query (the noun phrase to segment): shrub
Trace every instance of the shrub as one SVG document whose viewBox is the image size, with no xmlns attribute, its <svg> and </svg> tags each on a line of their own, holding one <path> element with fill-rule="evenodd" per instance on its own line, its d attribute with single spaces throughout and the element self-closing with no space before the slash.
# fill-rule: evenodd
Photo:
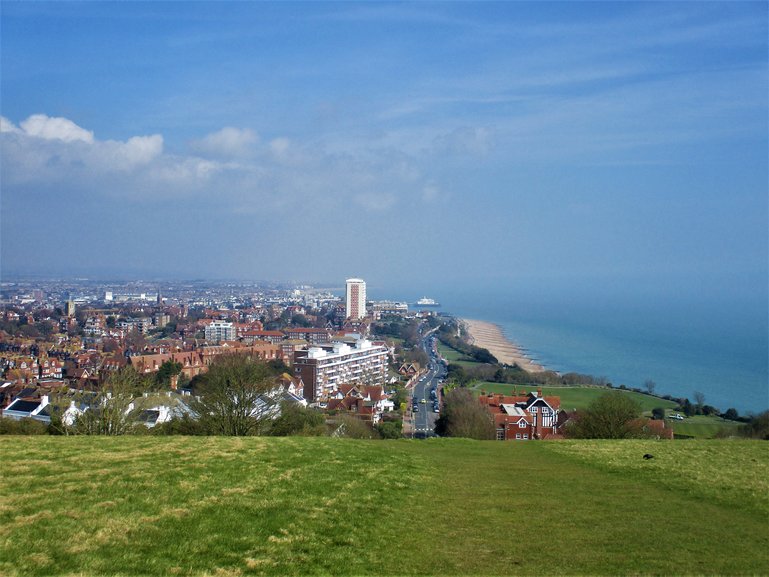
<svg viewBox="0 0 769 577">
<path fill-rule="evenodd" d="M 630 438 L 637 434 L 632 425 L 632 421 L 638 418 L 641 413 L 641 407 L 639 403 L 627 395 L 619 392 L 611 392 L 601 396 L 591 403 L 585 411 L 577 411 L 575 416 L 569 421 L 566 430 L 567 435 L 574 438 L 600 438 L 611 439 Z"/>
<path fill-rule="evenodd" d="M 0 418 L 0 435 L 41 435 L 47 433 L 47 425 L 41 422 L 31 418 L 25 418 L 18 420 L 7 418 Z"/>
</svg>

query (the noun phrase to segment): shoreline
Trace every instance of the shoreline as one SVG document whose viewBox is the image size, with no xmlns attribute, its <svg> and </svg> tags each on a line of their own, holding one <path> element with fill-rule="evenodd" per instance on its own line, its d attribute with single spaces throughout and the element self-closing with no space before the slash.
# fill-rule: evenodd
<svg viewBox="0 0 769 577">
<path fill-rule="evenodd" d="M 460 320 L 463 324 L 470 338 L 471 344 L 487 349 L 501 363 L 512 365 L 516 364 L 525 371 L 533 373 L 548 372 L 547 368 L 529 358 L 521 347 L 508 339 L 504 334 L 500 326 L 492 322 L 461 318 Z"/>
</svg>

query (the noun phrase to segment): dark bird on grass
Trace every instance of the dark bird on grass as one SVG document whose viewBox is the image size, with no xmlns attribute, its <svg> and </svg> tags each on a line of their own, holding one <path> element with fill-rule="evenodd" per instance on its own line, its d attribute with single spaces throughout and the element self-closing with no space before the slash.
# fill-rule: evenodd
<svg viewBox="0 0 769 577">
<path fill-rule="evenodd" d="M 643 459 L 647 460 L 655 458 L 654 457 L 654 456 L 648 453 L 643 455 Z"/>
</svg>

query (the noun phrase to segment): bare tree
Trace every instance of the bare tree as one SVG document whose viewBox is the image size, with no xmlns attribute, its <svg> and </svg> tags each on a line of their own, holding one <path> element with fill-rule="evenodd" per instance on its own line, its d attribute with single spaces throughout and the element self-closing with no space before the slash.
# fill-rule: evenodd
<svg viewBox="0 0 769 577">
<path fill-rule="evenodd" d="M 267 364 L 242 355 L 223 355 L 216 360 L 201 380 L 199 387 L 199 400 L 194 403 L 192 407 L 208 430 L 216 434 L 237 436 L 256 435 L 263 433 L 266 426 L 278 412 L 278 404 L 269 394 L 275 387 L 274 375 Z"/>
<path fill-rule="evenodd" d="M 647 391 L 650 395 L 655 393 L 654 392 L 656 387 L 656 383 L 652 380 L 648 379 L 644 382 L 644 386 Z"/>
<path fill-rule="evenodd" d="M 77 417 L 73 425 L 73 432 L 78 434 L 97 435 L 122 435 L 130 432 L 134 426 L 137 413 L 132 404 L 134 398 L 143 388 L 144 378 L 132 367 L 125 367 L 109 375 L 101 390 L 90 403 L 90 407 Z"/>
<path fill-rule="evenodd" d="M 703 406 L 704 406 L 705 400 L 705 394 L 699 391 L 695 391 L 694 394 L 694 399 L 697 406 L 700 411 L 701 411 Z"/>
</svg>

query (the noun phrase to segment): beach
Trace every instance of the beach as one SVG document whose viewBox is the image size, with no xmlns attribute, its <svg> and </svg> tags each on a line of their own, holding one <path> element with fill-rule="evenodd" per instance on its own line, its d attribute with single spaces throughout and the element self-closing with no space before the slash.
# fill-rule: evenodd
<svg viewBox="0 0 769 577">
<path fill-rule="evenodd" d="M 521 368 L 529 372 L 542 372 L 548 369 L 528 358 L 521 348 L 507 339 L 498 325 L 490 322 L 462 318 L 462 322 L 465 326 L 470 337 L 471 344 L 486 349 L 497 358 L 499 362 L 511 365 L 516 364 Z"/>
</svg>

